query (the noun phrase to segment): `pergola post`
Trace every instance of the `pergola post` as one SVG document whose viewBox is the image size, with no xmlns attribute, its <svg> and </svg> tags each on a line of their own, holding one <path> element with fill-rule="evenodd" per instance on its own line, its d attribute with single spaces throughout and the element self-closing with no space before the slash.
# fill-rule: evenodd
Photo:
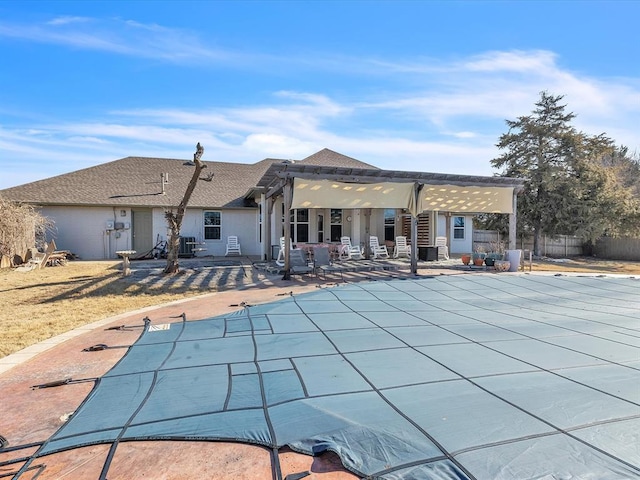
<svg viewBox="0 0 640 480">
<path fill-rule="evenodd" d="M 283 280 L 290 280 L 291 277 L 290 272 L 290 255 L 291 235 L 291 225 L 290 216 L 293 194 L 293 181 L 289 176 L 286 180 L 283 190 L 285 212 L 284 233 L 284 248 L 285 252 L 284 259 L 284 271 Z"/>
<path fill-rule="evenodd" d="M 509 214 L 509 239 L 508 243 L 509 245 L 508 249 L 512 250 L 516 248 L 516 244 L 517 210 L 517 189 L 514 189 L 512 199 L 512 213 Z"/>
<path fill-rule="evenodd" d="M 418 248 L 417 244 L 418 240 L 418 220 L 420 200 L 420 193 L 424 185 L 415 181 L 413 195 L 414 193 L 413 205 L 410 209 L 411 217 L 411 252 L 410 256 L 411 266 L 411 273 L 417 276 L 417 270 Z"/>
<path fill-rule="evenodd" d="M 418 217 L 411 214 L 411 251 L 410 255 L 411 265 L 411 273 L 417 276 L 417 261 L 418 249 L 417 245 L 418 233 Z"/>
<path fill-rule="evenodd" d="M 371 233 L 370 235 L 371 221 L 371 214 L 372 210 L 369 208 L 363 210 L 365 217 L 365 257 L 367 260 L 370 259 L 371 252 L 370 249 L 370 239 Z"/>
<path fill-rule="evenodd" d="M 263 253 L 265 261 L 268 261 L 271 254 L 271 216 L 273 208 L 273 197 L 267 198 L 265 193 L 262 193 L 261 195 L 262 233 Z"/>
<path fill-rule="evenodd" d="M 451 245 L 451 219 L 452 213 L 450 212 L 446 212 L 445 217 L 445 234 L 448 247 L 449 246 Z M 437 231 L 437 226 L 436 229 Z"/>
</svg>

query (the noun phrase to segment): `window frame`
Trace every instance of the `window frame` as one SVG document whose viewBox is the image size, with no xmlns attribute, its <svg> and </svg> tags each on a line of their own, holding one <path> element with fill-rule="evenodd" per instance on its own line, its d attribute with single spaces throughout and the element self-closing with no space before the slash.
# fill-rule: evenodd
<svg viewBox="0 0 640 480">
<path fill-rule="evenodd" d="M 466 216 L 453 216 L 453 240 L 466 240 Z M 461 224 L 456 220 L 461 219 Z M 459 232 L 461 232 L 461 236 L 457 236 Z"/>
<path fill-rule="evenodd" d="M 343 209 L 330 209 L 330 236 L 331 242 L 340 242 L 340 237 L 342 237 L 343 231 L 343 219 L 344 221 L 343 213 Z M 340 233 L 334 236 L 334 231 Z M 339 222 L 333 220 L 339 218 Z"/>
<path fill-rule="evenodd" d="M 203 213 L 203 236 L 205 240 L 214 241 L 222 241 L 222 212 L 218 210 L 204 210 Z M 208 218 L 209 214 L 215 214 L 214 217 L 217 216 L 217 223 L 208 223 Z M 210 237 L 208 233 L 210 231 L 217 231 L 219 236 L 216 239 L 215 235 Z"/>
<path fill-rule="evenodd" d="M 295 243 L 310 243 L 310 209 L 306 208 L 307 209 L 292 209 L 290 212 L 290 225 L 291 241 Z M 304 238 L 306 235 L 306 241 Z"/>
<path fill-rule="evenodd" d="M 385 208 L 383 213 L 384 219 L 383 218 L 384 230 L 384 240 L 394 242 L 396 237 L 395 233 L 396 229 L 396 209 Z M 391 235 L 389 235 L 389 230 L 391 231 Z"/>
</svg>

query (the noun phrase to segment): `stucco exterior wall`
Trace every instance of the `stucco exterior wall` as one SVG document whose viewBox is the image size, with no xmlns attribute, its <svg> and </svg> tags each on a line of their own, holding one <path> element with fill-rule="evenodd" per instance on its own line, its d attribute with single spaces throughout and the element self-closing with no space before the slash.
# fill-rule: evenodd
<svg viewBox="0 0 640 480">
<path fill-rule="evenodd" d="M 257 209 L 249 209 L 245 210 L 223 210 L 221 217 L 221 241 L 206 241 L 208 250 L 207 254 L 212 254 L 216 256 L 221 256 L 225 254 L 227 240 L 227 236 L 234 235 L 238 237 L 243 255 L 261 255 L 261 245 L 259 241 L 259 221 Z"/>
<path fill-rule="evenodd" d="M 224 256 L 226 249 L 227 237 L 233 235 L 238 236 L 243 255 L 260 255 L 259 233 L 258 226 L 258 209 L 239 210 L 209 209 L 187 209 L 182 224 L 181 235 L 185 237 L 194 237 L 198 243 L 203 243 L 199 247 L 206 248 L 205 251 L 197 252 L 195 256 L 207 256 L 212 255 L 216 257 Z M 221 212 L 221 240 L 205 240 L 204 227 L 204 211 L 216 211 Z M 153 225 L 154 235 L 161 240 L 167 240 L 169 232 L 164 217 L 164 210 L 159 208 L 153 210 Z"/>
<path fill-rule="evenodd" d="M 117 259 L 116 251 L 132 249 L 131 210 L 126 208 L 50 206 L 41 208 L 42 214 L 55 221 L 55 226 L 48 239 L 54 238 L 59 250 L 69 250 L 82 259 L 90 260 Z M 261 250 L 258 209 L 212 210 L 221 212 L 221 240 L 204 240 L 204 209 L 187 209 L 181 230 L 182 236 L 195 237 L 197 242 L 202 242 L 206 250 L 195 254 L 199 256 L 212 255 L 216 257 L 225 256 L 227 236 L 238 235 L 243 255 L 261 256 Z M 366 235 L 364 211 L 350 210 L 344 209 L 343 214 L 343 235 L 350 235 L 354 243 L 364 242 Z M 467 215 L 465 219 L 465 239 L 454 239 L 453 218 L 451 224 L 449 252 L 456 254 L 472 252 L 473 240 L 473 216 Z M 153 246 L 160 240 L 168 240 L 168 231 L 162 208 L 153 208 L 152 215 Z M 374 209 L 371 216 L 370 227 L 370 234 L 378 237 L 381 243 L 384 239 L 384 210 Z M 310 239 L 317 239 L 317 210 L 312 210 L 310 217 Z M 444 215 L 438 215 L 437 224 L 437 236 L 446 236 L 446 219 Z M 276 222 L 277 227 L 272 229 L 272 235 L 276 240 L 270 240 L 275 245 L 281 228 L 279 218 Z M 329 228 L 329 210 L 320 210 L 325 216 L 325 231 Z M 123 229 L 108 228 L 109 224 L 115 226 L 115 222 L 125 224 Z M 351 215 L 351 222 L 345 220 Z"/>
<path fill-rule="evenodd" d="M 116 250 L 130 250 L 132 246 L 131 212 L 129 208 L 88 207 L 49 206 L 40 208 L 42 214 L 54 221 L 54 229 L 47 235 L 47 240 L 54 239 L 59 250 L 69 250 L 83 260 L 117 259 Z M 183 221 L 181 231 L 182 236 L 195 237 L 197 242 L 203 242 L 205 250 L 196 254 L 200 256 L 210 255 L 225 256 L 227 236 L 234 235 L 239 237 L 243 255 L 260 255 L 260 251 L 257 209 L 237 210 L 214 210 L 221 212 L 221 240 L 204 240 L 204 217 L 202 209 L 187 209 Z M 168 240 L 169 233 L 162 208 L 153 208 L 152 213 L 152 246 L 159 240 Z M 122 223 L 124 228 L 115 229 L 116 223 Z"/>
<path fill-rule="evenodd" d="M 110 207 L 79 207 L 47 206 L 40 209 L 42 215 L 54 221 L 54 229 L 47 234 L 47 240 L 54 239 L 59 250 L 69 250 L 81 259 L 94 260 L 112 259 L 117 258 L 116 251 L 121 250 L 127 250 L 131 248 L 131 231 L 130 226 L 131 218 L 129 209 L 114 209 Z M 115 230 L 115 222 L 124 224 L 124 228 Z M 125 212 L 125 216 L 121 216 L 121 210 Z"/>
<path fill-rule="evenodd" d="M 471 253 L 473 249 L 473 215 L 452 215 L 451 220 L 450 231 L 448 236 L 449 240 L 449 252 L 453 254 Z M 454 216 L 464 216 L 465 220 L 464 239 L 454 239 Z M 446 218 L 444 214 L 438 214 L 437 223 L 437 231 L 436 236 L 447 236 L 446 231 Z"/>
</svg>

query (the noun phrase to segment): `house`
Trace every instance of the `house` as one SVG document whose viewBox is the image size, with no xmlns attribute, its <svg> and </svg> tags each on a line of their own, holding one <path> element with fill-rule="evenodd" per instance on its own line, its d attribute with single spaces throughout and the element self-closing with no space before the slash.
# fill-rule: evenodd
<svg viewBox="0 0 640 480">
<path fill-rule="evenodd" d="M 354 243 L 365 243 L 367 235 L 376 235 L 382 241 L 393 242 L 396 235 L 404 235 L 421 245 L 432 245 L 436 236 L 446 236 L 452 254 L 472 251 L 472 218 L 475 213 L 493 211 L 514 215 L 515 194 L 522 185 L 522 180 L 497 177 L 482 177 L 412 172 L 387 171 L 328 149 L 324 149 L 300 161 L 268 158 L 253 164 L 204 161 L 207 166 L 190 199 L 181 229 L 182 237 L 190 239 L 184 253 L 224 256 L 227 236 L 234 235 L 239 238 L 243 254 L 263 258 L 272 258 L 277 252 L 279 240 L 288 228 L 292 244 L 336 242 L 343 235 L 351 236 Z M 169 238 L 164 213 L 180 204 L 193 171 L 193 163 L 178 159 L 128 157 L 122 159 L 0 191 L 5 199 L 39 206 L 41 213 L 55 222 L 55 229 L 51 234 L 59 248 L 71 251 L 82 259 L 113 259 L 120 250 L 134 250 L 140 253 L 151 252 L 157 244 Z M 291 204 L 289 216 L 285 215 L 285 204 Z M 411 210 L 419 203 L 425 210 Z M 317 197 L 308 197 L 313 191 Z"/>
</svg>

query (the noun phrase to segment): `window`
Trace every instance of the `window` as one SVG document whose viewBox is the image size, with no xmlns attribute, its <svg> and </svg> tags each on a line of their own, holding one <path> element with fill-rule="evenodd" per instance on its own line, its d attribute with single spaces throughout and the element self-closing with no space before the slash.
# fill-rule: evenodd
<svg viewBox="0 0 640 480">
<path fill-rule="evenodd" d="M 291 238 L 293 242 L 305 243 L 309 242 L 309 209 L 295 209 L 290 212 L 291 232 Z"/>
<path fill-rule="evenodd" d="M 204 236 L 205 240 L 221 240 L 221 213 L 213 211 L 204 211 Z"/>
<path fill-rule="evenodd" d="M 452 219 L 454 220 L 453 237 L 455 239 L 465 239 L 465 216 L 456 216 Z"/>
<path fill-rule="evenodd" d="M 330 218 L 331 226 L 330 224 L 331 240 L 333 242 L 339 242 L 342 235 L 342 209 L 330 209 Z"/>
<path fill-rule="evenodd" d="M 318 214 L 317 217 L 317 239 L 318 243 L 323 243 L 324 241 L 324 214 Z"/>
<path fill-rule="evenodd" d="M 396 213 L 395 209 L 384 209 L 384 241 L 395 241 L 395 221 Z"/>
</svg>

